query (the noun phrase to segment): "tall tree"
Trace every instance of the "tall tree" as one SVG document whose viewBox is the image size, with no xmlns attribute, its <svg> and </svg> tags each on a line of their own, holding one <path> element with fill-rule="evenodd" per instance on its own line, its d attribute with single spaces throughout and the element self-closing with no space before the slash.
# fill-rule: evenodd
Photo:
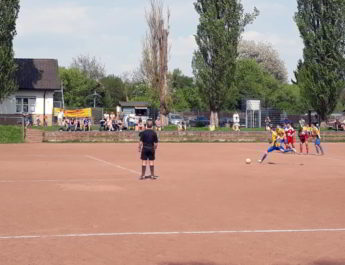
<svg viewBox="0 0 345 265">
<path fill-rule="evenodd" d="M 194 4 L 196 10 L 200 17 L 196 35 L 195 38 L 199 49 L 195 51 L 192 65 L 194 74 L 205 101 L 209 106 L 211 112 L 210 121 L 212 125 L 219 126 L 218 113 L 222 108 L 224 103 L 230 92 L 233 85 L 234 75 L 236 68 L 237 48 L 241 34 L 248 23 L 251 23 L 258 14 L 258 10 L 255 8 L 253 14 L 245 14 L 240 0 L 197 0 Z"/>
<path fill-rule="evenodd" d="M 161 124 L 166 124 L 167 122 L 166 116 L 169 112 L 169 93 L 167 84 L 168 62 L 168 45 L 169 27 L 170 11 L 168 9 L 166 18 L 164 15 L 164 5 L 162 0 L 150 0 L 150 8 L 146 15 L 146 19 L 149 29 L 143 44 L 143 56 L 141 64 L 141 70 L 146 79 L 157 93 L 159 95 Z"/>
<path fill-rule="evenodd" d="M 297 0 L 298 10 L 295 15 L 295 20 L 304 42 L 303 61 L 299 60 L 297 72 L 295 72 L 296 82 L 301 89 L 302 94 L 307 98 L 310 104 L 324 121 L 335 108 L 341 91 L 345 86 L 344 72 L 345 66 L 345 0 Z"/>
<path fill-rule="evenodd" d="M 16 22 L 18 15 L 20 7 L 19 0 L 0 0 L 0 102 L 13 93 L 17 88 L 17 86 L 15 78 L 15 74 L 17 67 L 14 60 L 13 43 L 13 39 L 16 34 Z"/>
<path fill-rule="evenodd" d="M 284 63 L 279 57 L 278 52 L 274 49 L 272 45 L 268 43 L 259 42 L 257 43 L 254 41 L 241 40 L 238 47 L 239 59 L 254 59 L 257 63 L 263 67 L 263 69 L 275 77 L 279 81 L 283 83 L 288 83 L 288 73 Z"/>
</svg>

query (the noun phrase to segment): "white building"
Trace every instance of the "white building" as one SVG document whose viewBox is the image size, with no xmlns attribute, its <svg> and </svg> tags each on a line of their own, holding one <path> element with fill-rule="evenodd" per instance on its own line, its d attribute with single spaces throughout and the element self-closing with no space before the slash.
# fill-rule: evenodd
<svg viewBox="0 0 345 265">
<path fill-rule="evenodd" d="M 54 99 L 53 101 L 54 92 L 60 90 L 60 81 L 58 71 L 58 62 L 54 59 L 16 59 L 16 63 L 18 66 L 18 70 L 16 75 L 18 86 L 18 91 L 3 101 L 0 105 L 0 117 L 10 117 L 21 116 L 24 114 L 30 115 L 34 123 L 38 117 L 42 124 L 45 119 L 48 125 L 52 125 Z"/>
</svg>

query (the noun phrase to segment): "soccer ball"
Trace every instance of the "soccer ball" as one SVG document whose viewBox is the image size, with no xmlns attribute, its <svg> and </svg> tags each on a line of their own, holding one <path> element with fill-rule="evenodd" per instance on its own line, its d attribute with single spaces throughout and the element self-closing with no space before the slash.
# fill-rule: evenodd
<svg viewBox="0 0 345 265">
<path fill-rule="evenodd" d="M 251 164 L 251 159 L 248 158 L 245 160 L 246 164 Z"/>
</svg>

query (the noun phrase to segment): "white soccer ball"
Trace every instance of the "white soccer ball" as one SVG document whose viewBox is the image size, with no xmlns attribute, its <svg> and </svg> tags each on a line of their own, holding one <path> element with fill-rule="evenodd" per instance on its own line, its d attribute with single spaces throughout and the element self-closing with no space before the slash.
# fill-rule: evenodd
<svg viewBox="0 0 345 265">
<path fill-rule="evenodd" d="M 251 159 L 248 158 L 245 160 L 246 164 L 251 164 Z"/>
</svg>

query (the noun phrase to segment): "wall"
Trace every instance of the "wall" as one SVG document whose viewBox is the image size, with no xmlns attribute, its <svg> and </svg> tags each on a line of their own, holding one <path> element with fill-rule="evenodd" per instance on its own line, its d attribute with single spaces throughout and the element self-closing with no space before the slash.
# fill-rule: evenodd
<svg viewBox="0 0 345 265">
<path fill-rule="evenodd" d="M 267 132 L 194 132 L 193 131 L 181 132 L 174 131 L 172 132 L 158 132 L 160 142 L 268 142 L 269 136 Z M 138 132 L 131 131 L 115 132 L 103 132 L 93 131 L 91 132 L 45 132 L 44 139 L 45 142 L 124 142 L 137 142 L 139 139 Z M 322 134 L 322 142 L 345 142 L 345 132 L 326 132 Z"/>
<path fill-rule="evenodd" d="M 44 92 L 42 91 L 30 91 L 20 90 L 15 93 L 15 94 L 11 96 L 7 99 L 1 104 L 0 105 L 0 114 L 16 114 L 16 97 L 36 97 L 36 103 L 35 112 L 31 114 L 42 115 L 43 115 L 44 111 Z M 53 113 L 53 92 L 51 91 L 47 91 L 46 94 L 45 111 L 46 115 L 52 115 Z"/>
<path fill-rule="evenodd" d="M 0 116 L 14 115 L 12 114 L 20 115 L 20 113 L 16 113 L 16 97 L 35 97 L 36 101 L 35 112 L 31 114 L 34 122 L 38 116 L 43 124 L 44 104 L 44 91 L 33 91 L 19 90 L 13 95 L 8 98 L 9 99 L 4 100 L 2 104 L 0 104 Z M 45 111 L 47 118 L 48 125 L 52 125 L 53 103 L 53 91 L 47 91 L 46 94 L 45 107 Z"/>
</svg>

